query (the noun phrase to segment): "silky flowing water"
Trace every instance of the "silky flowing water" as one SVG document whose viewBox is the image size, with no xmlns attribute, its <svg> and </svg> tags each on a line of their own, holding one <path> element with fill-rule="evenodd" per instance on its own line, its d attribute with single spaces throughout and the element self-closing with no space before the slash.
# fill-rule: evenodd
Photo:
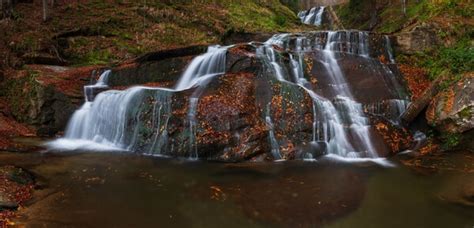
<svg viewBox="0 0 474 228">
<path fill-rule="evenodd" d="M 19 217 L 13 222 L 29 226 L 60 227 L 278 227 L 471 227 L 474 223 L 474 208 L 453 203 L 459 201 L 463 186 L 474 183 L 474 164 L 472 154 L 458 153 L 435 159 L 433 164 L 440 164 L 438 169 L 410 169 L 399 163 L 397 157 L 391 160 L 397 167 L 386 168 L 371 162 L 354 164 L 325 159 L 314 162 L 303 162 L 227 164 L 132 155 L 127 153 L 14 153 L 0 152 L 0 164 L 14 164 L 26 168 L 35 174 L 38 186 L 31 202 L 19 211 Z M 424 161 L 429 168 L 433 161 Z"/>
</svg>

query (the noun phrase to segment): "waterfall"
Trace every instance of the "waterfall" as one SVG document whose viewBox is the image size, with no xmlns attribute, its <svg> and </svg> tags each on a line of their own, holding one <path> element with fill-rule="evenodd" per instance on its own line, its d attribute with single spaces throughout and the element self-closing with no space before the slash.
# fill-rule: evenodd
<svg viewBox="0 0 474 228">
<path fill-rule="evenodd" d="M 302 23 L 307 24 L 318 26 L 320 26 L 322 23 L 322 19 L 325 8 L 323 5 L 322 7 L 317 7 L 311 8 L 311 9 L 306 11 L 302 11 L 298 13 L 298 17 L 299 17 Z"/>
<path fill-rule="evenodd" d="M 103 91 L 93 98 L 94 90 L 108 89 L 108 78 L 114 75 L 109 71 L 104 72 L 94 85 L 84 86 L 86 101 L 82 107 L 75 112 L 68 124 L 64 138 L 50 143 L 52 147 L 63 149 L 117 150 L 136 151 L 156 155 L 176 155 L 193 159 L 199 159 L 197 134 L 200 130 L 197 115 L 201 95 L 205 92 L 208 84 L 214 77 L 225 74 L 227 50 L 231 47 L 210 46 L 207 52 L 194 58 L 177 81 L 173 89 L 144 87 L 133 87 L 123 91 L 111 90 Z M 313 145 L 320 154 L 327 154 L 341 158 L 362 159 L 378 157 L 371 133 L 371 126 L 365 113 L 380 114 L 390 112 L 395 121 L 406 108 L 407 102 L 401 99 L 393 99 L 385 103 L 363 105 L 357 98 L 340 64 L 341 59 L 347 56 L 358 61 L 369 64 L 376 60 L 370 57 L 373 51 L 369 44 L 369 33 L 360 31 L 326 31 L 303 34 L 277 34 L 264 43 L 251 43 L 256 49 L 257 62 L 261 63 L 267 78 L 271 84 L 281 84 L 289 88 L 297 88 L 297 93 L 307 95 L 312 102 L 312 124 L 309 128 L 312 132 L 303 144 Z M 261 106 L 261 117 L 267 128 L 267 136 L 271 154 L 275 160 L 283 159 L 283 151 L 280 147 L 281 129 L 287 123 L 273 115 L 271 101 Z M 308 54 L 317 61 L 320 73 L 317 80 L 324 79 L 324 87 L 319 88 L 312 80 L 307 80 L 306 70 Z M 385 48 L 392 62 L 393 57 L 391 50 L 389 39 L 385 37 Z M 173 119 L 176 109 L 180 109 L 180 113 L 184 113 L 184 118 Z M 176 127 L 168 129 L 170 124 L 176 125 L 177 120 L 181 130 L 176 137 Z M 301 157 L 313 159 L 313 152 L 304 152 Z M 178 94 L 187 96 L 177 103 Z M 278 95 L 290 94 L 293 90 L 287 90 Z M 191 88 L 188 92 L 177 93 Z"/>
<path fill-rule="evenodd" d="M 135 87 L 122 91 L 110 90 L 100 93 L 93 99 L 94 90 L 108 88 L 107 84 L 111 71 L 106 71 L 101 75 L 96 84 L 85 86 L 84 90 L 86 101 L 79 110 L 74 113 L 67 126 L 64 138 L 48 143 L 50 147 L 71 150 L 82 148 L 86 148 L 94 150 L 133 150 L 136 145 L 137 138 L 144 103 L 146 97 L 152 96 L 154 100 L 153 105 L 153 118 L 152 129 L 155 129 L 154 141 L 148 150 L 152 153 L 157 150 L 166 149 L 168 134 L 166 129 L 171 113 L 171 97 L 173 92 L 182 91 L 194 87 L 205 87 L 206 82 L 213 77 L 225 73 L 225 56 L 229 47 L 211 46 L 206 53 L 193 59 L 178 81 L 174 89 L 142 87 Z M 190 135 L 189 146 L 193 158 L 197 158 L 197 151 L 195 138 L 196 126 L 195 114 L 198 100 L 197 93 L 189 98 L 189 111 L 187 121 Z"/>
<path fill-rule="evenodd" d="M 364 108 L 367 113 L 383 116 L 387 118 L 394 124 L 400 124 L 400 119 L 401 115 L 405 112 L 409 104 L 409 101 L 401 99 L 389 99 L 391 100 L 387 100 L 380 102 L 366 105 Z"/>
<path fill-rule="evenodd" d="M 393 51 L 390 39 L 387 35 L 384 36 L 385 42 L 385 48 L 387 51 L 389 57 L 389 61 L 391 64 L 395 64 L 395 59 L 393 53 Z"/>
<path fill-rule="evenodd" d="M 207 53 L 199 56 L 194 59 L 186 70 L 180 78 L 175 87 L 175 90 L 179 91 L 184 90 L 190 88 L 194 85 L 200 80 L 204 78 L 218 74 L 222 74 L 225 73 L 225 58 L 227 51 L 227 47 L 214 46 L 210 46 Z"/>
<path fill-rule="evenodd" d="M 270 113 L 271 111 L 270 104 L 268 104 L 266 108 L 265 121 L 267 126 L 269 130 L 269 138 L 270 142 L 271 150 L 272 155 L 275 160 L 281 160 L 280 147 L 277 140 L 275 136 L 274 127 L 271 117 Z"/>
<path fill-rule="evenodd" d="M 305 48 L 301 46 L 303 42 L 301 39 L 297 39 L 295 48 L 298 58 L 294 58 L 290 53 L 290 60 L 291 70 L 295 76 L 294 83 L 304 89 L 313 100 L 313 141 L 321 141 L 327 145 L 327 153 L 334 154 L 344 157 L 350 157 L 354 158 L 363 157 L 378 157 L 370 139 L 368 120 L 363 113 L 362 105 L 352 100 L 353 98 L 343 74 L 335 57 L 335 51 L 338 51 L 338 45 L 341 41 L 341 36 L 336 36 L 341 33 L 333 32 L 328 32 L 326 43 L 322 52 L 324 57 L 323 64 L 329 73 L 332 87 L 338 99 L 332 102 L 314 93 L 304 77 L 302 67 L 303 63 L 302 52 Z M 285 75 L 284 64 L 278 61 L 273 45 L 283 45 L 281 48 L 286 48 L 283 46 L 289 43 L 287 35 L 279 35 L 266 42 L 261 53 L 266 53 L 260 56 L 273 68 L 275 79 L 285 83 L 290 83 L 290 75 Z M 358 53 L 365 57 L 368 53 L 365 43 L 367 35 L 360 35 L 359 43 L 364 43 L 364 45 L 357 44 L 360 46 Z M 357 151 L 356 146 L 350 142 L 349 137 L 356 138 L 357 142 L 361 145 Z"/>
<path fill-rule="evenodd" d="M 89 102 L 93 100 L 96 93 L 99 92 L 104 89 L 108 88 L 108 85 L 107 85 L 110 73 L 111 73 L 111 70 L 105 70 L 100 76 L 96 83 L 93 85 L 84 86 L 84 90 L 85 98 L 86 102 Z"/>
</svg>

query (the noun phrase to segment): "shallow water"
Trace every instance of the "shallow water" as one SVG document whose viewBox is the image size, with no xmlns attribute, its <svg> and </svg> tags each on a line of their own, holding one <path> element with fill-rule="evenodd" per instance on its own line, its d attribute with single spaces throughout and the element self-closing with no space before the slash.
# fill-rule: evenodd
<svg viewBox="0 0 474 228">
<path fill-rule="evenodd" d="M 20 211 L 16 223 L 31 226 L 62 227 L 264 227 L 468 227 L 474 226 L 474 207 L 462 205 L 462 192 L 474 184 L 474 165 L 471 153 L 449 155 L 433 162 L 439 165 L 431 170 L 433 160 L 421 162 L 427 169 L 409 169 L 394 159 L 395 167 L 390 168 L 371 163 L 344 163 L 325 159 L 313 162 L 291 162 L 228 164 L 148 157 L 124 153 L 14 153 L 1 152 L 0 165 L 13 164 L 26 168 L 38 176 L 39 189 L 35 191 L 34 199 Z"/>
</svg>

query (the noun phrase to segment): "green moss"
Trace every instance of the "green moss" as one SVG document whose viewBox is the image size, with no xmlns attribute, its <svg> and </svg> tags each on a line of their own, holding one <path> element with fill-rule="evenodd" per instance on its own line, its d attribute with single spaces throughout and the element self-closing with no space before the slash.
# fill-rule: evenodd
<svg viewBox="0 0 474 228">
<path fill-rule="evenodd" d="M 84 65 L 100 65 L 111 64 L 115 59 L 112 53 L 107 49 L 99 50 L 101 49 L 94 49 L 87 53 L 83 56 L 77 56 L 74 62 L 79 66 Z"/>
<path fill-rule="evenodd" d="M 28 119 L 28 114 L 31 110 L 35 108 L 32 102 L 38 95 L 38 87 L 40 86 L 36 79 L 38 72 L 27 69 L 27 75 L 23 77 L 11 80 L 7 80 L 3 85 L 2 90 L 7 100 L 10 105 L 11 110 L 16 119 L 22 122 L 27 122 L 29 118 Z"/>
<path fill-rule="evenodd" d="M 446 73 L 451 74 L 455 76 L 455 78 L 459 79 L 463 73 L 468 72 L 474 71 L 474 49 L 471 45 L 469 40 L 463 39 L 458 42 L 454 45 L 450 47 L 443 47 L 439 49 L 436 49 L 426 53 L 419 53 L 416 55 L 420 58 L 421 66 L 429 70 L 430 79 L 434 79 L 441 75 Z"/>
<path fill-rule="evenodd" d="M 231 26 L 237 28 L 236 30 L 249 30 L 253 32 L 262 31 L 269 31 L 282 30 L 287 23 L 285 22 L 287 21 L 286 17 L 291 17 L 292 14 L 294 20 L 295 16 L 289 9 L 284 10 L 283 8 L 275 8 L 272 10 L 259 6 L 256 2 L 252 1 L 244 1 L 237 3 L 229 3 L 230 22 Z"/>
<path fill-rule="evenodd" d="M 467 107 L 463 109 L 459 112 L 459 116 L 463 119 L 465 119 L 470 120 L 472 117 L 472 109 L 471 107 Z"/>
</svg>

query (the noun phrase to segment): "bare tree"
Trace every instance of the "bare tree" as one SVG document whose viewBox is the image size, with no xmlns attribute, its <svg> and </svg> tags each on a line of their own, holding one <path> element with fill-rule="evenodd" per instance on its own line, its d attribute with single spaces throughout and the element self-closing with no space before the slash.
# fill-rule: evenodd
<svg viewBox="0 0 474 228">
<path fill-rule="evenodd" d="M 48 4 L 47 2 L 49 1 L 45 0 L 42 0 L 43 8 L 43 21 L 45 21 L 48 19 L 47 10 Z"/>
<path fill-rule="evenodd" d="M 11 16 L 12 14 L 13 9 L 13 5 L 12 0 L 0 0 L 0 19 L 6 18 Z"/>
</svg>

